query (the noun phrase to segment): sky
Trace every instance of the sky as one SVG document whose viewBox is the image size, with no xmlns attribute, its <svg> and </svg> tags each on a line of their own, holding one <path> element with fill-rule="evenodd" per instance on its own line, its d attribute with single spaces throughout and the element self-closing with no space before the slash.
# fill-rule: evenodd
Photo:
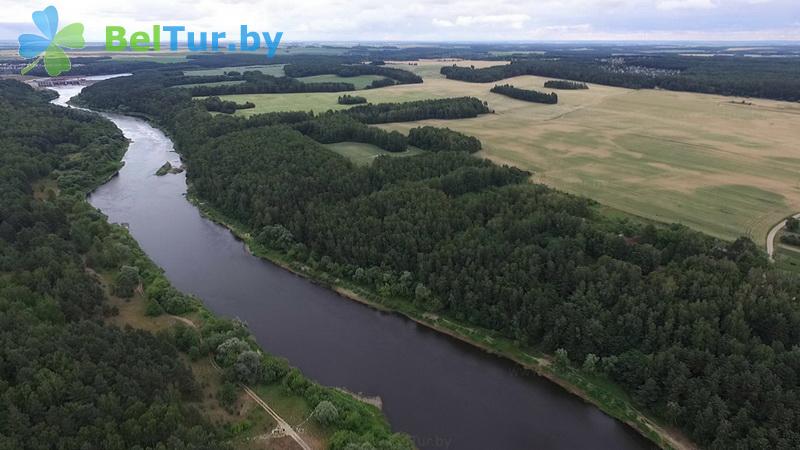
<svg viewBox="0 0 800 450">
<path fill-rule="evenodd" d="M 288 1 L 234 0 L 132 0 L 123 2 L 108 0 L 35 1 L 27 0 L 0 0 L 0 40 L 16 40 L 20 33 L 37 32 L 31 20 L 32 12 L 54 4 L 60 13 L 60 27 L 73 22 L 82 22 L 86 28 L 85 36 L 88 41 L 104 41 L 105 25 L 122 25 L 131 33 L 138 30 L 151 30 L 153 25 L 185 25 L 188 31 L 225 31 L 230 35 L 237 34 L 241 23 L 256 31 L 283 32 L 283 41 L 466 41 L 471 42 L 494 41 L 635 40 L 749 41 L 756 40 L 800 40 L 800 0 L 475 0 L 459 1 L 437 0 L 295 0 Z"/>
</svg>

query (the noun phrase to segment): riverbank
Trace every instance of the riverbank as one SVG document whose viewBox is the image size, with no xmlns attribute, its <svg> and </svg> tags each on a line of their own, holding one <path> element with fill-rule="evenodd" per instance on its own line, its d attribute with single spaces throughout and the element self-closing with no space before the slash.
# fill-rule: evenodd
<svg viewBox="0 0 800 450">
<path fill-rule="evenodd" d="M 295 261 L 283 254 L 263 247 L 254 242 L 253 237 L 244 225 L 236 222 L 193 195 L 190 186 L 187 198 L 208 219 L 228 229 L 238 240 L 242 241 L 250 254 L 270 262 L 288 271 L 334 291 L 340 296 L 363 304 L 377 310 L 399 314 L 421 325 L 495 355 L 511 360 L 525 370 L 531 371 L 553 382 L 572 394 L 595 406 L 606 414 L 626 424 L 660 447 L 668 449 L 689 450 L 697 447 L 677 431 L 663 426 L 653 419 L 647 417 L 634 407 L 629 397 L 618 387 L 604 378 L 585 374 L 572 367 L 559 367 L 552 363 L 552 357 L 534 350 L 522 348 L 519 344 L 492 331 L 461 323 L 455 320 L 421 311 L 408 302 L 401 299 L 382 297 L 347 280 L 333 277 L 326 273 Z"/>
</svg>

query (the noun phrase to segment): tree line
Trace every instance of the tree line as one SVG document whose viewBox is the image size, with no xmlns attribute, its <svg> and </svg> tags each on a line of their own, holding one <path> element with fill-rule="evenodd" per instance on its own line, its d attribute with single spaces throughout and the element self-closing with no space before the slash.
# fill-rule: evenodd
<svg viewBox="0 0 800 450">
<path fill-rule="evenodd" d="M 203 85 L 195 86 L 189 89 L 192 96 L 213 96 L 247 94 L 278 93 L 323 92 L 331 92 L 352 91 L 356 89 L 352 83 L 336 82 L 323 82 L 307 83 L 288 77 L 276 77 L 264 74 L 258 71 L 245 71 L 242 76 L 243 83 L 237 84 L 213 85 Z"/>
<path fill-rule="evenodd" d="M 557 94 L 553 92 L 549 94 L 533 90 L 518 88 L 509 84 L 497 85 L 490 89 L 491 92 L 503 95 L 520 100 L 539 103 L 550 104 L 557 104 L 558 100 Z"/>
<path fill-rule="evenodd" d="M 352 64 L 328 63 L 309 63 L 292 63 L 284 66 L 284 71 L 287 76 L 297 78 L 319 75 L 332 74 L 342 77 L 353 77 L 363 75 L 373 75 L 382 76 L 391 80 L 395 80 L 390 84 L 415 84 L 424 82 L 421 77 L 411 72 L 405 70 L 370 64 Z"/>
<path fill-rule="evenodd" d="M 432 119 L 456 119 L 476 117 L 481 114 L 485 114 L 491 112 L 486 103 L 474 97 L 455 97 L 457 98 L 431 99 L 399 103 L 386 103 L 358 105 L 342 112 L 364 123 L 371 124 L 412 121 Z"/>
</svg>

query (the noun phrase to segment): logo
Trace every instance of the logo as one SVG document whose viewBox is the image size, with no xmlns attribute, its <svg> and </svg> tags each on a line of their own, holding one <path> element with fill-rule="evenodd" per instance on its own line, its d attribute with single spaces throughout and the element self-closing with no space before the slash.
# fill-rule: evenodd
<svg viewBox="0 0 800 450">
<path fill-rule="evenodd" d="M 278 49 L 283 33 L 279 31 L 274 34 L 249 30 L 247 25 L 240 25 L 238 41 L 226 42 L 227 36 L 226 32 L 203 32 L 187 31 L 185 26 L 170 26 L 152 25 L 152 35 L 144 31 L 135 31 L 128 37 L 123 26 L 106 26 L 106 35 L 105 50 L 113 52 L 129 51 L 140 52 L 161 50 L 161 32 L 168 33 L 169 51 L 178 51 L 181 39 L 185 40 L 187 49 L 193 52 L 241 51 L 254 52 L 264 48 L 267 58 L 272 58 Z M 36 67 L 43 59 L 46 72 L 51 76 L 57 76 L 71 69 L 71 63 L 63 48 L 72 49 L 81 49 L 85 47 L 84 26 L 80 23 L 73 23 L 58 31 L 58 12 L 54 6 L 49 6 L 41 11 L 37 11 L 32 14 L 33 21 L 44 36 L 25 34 L 19 36 L 19 55 L 26 59 L 35 59 L 20 72 L 23 76 Z"/>
<path fill-rule="evenodd" d="M 29 65 L 22 69 L 21 74 L 25 75 L 38 65 L 43 59 L 46 72 L 51 76 L 56 76 L 69 70 L 71 66 L 69 58 L 62 48 L 75 49 L 85 48 L 85 41 L 83 36 L 84 26 L 80 23 L 73 23 L 58 31 L 58 13 L 55 7 L 49 6 L 42 11 L 37 11 L 32 14 L 33 22 L 44 36 L 32 34 L 23 34 L 19 36 L 19 53 L 21 57 L 28 59 L 35 58 Z"/>
</svg>

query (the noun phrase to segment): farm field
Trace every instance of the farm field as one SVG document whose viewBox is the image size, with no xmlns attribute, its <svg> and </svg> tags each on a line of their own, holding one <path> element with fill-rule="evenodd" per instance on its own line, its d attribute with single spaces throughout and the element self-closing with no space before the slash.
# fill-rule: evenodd
<svg viewBox="0 0 800 450">
<path fill-rule="evenodd" d="M 363 166 L 370 165 L 376 157 L 384 155 L 394 157 L 404 157 L 419 154 L 423 151 L 415 147 L 411 147 L 404 152 L 389 152 L 381 149 L 375 145 L 353 142 L 343 142 L 331 144 L 322 144 L 327 148 L 353 161 L 355 164 Z"/>
<path fill-rule="evenodd" d="M 381 125 L 381 127 L 403 131 L 425 124 L 443 126 L 481 138 L 485 149 L 477 155 L 533 171 L 533 180 L 594 199 L 620 211 L 658 221 L 678 222 L 721 238 L 732 239 L 745 234 L 761 245 L 769 228 L 791 212 L 800 211 L 800 151 L 796 146 L 800 133 L 796 125 L 800 119 L 800 104 L 756 99 L 742 103 L 740 98 L 655 90 L 633 90 L 595 85 L 584 91 L 559 91 L 559 105 L 544 105 L 524 102 L 488 92 L 495 83 L 480 84 L 446 80 L 437 73 L 440 66 L 453 63 L 428 61 L 415 66 L 400 62 L 392 66 L 413 71 L 426 78 L 424 84 L 396 86 L 360 92 L 372 103 L 391 102 L 470 95 L 487 101 L 495 113 L 472 119 L 452 121 L 435 120 Z M 336 103 L 337 93 L 307 94 L 267 94 L 227 96 L 238 102 L 253 101 L 257 108 L 236 112 L 244 115 L 273 111 L 342 109 Z M 544 77 L 524 76 L 502 81 L 519 87 L 543 90 Z"/>
</svg>

